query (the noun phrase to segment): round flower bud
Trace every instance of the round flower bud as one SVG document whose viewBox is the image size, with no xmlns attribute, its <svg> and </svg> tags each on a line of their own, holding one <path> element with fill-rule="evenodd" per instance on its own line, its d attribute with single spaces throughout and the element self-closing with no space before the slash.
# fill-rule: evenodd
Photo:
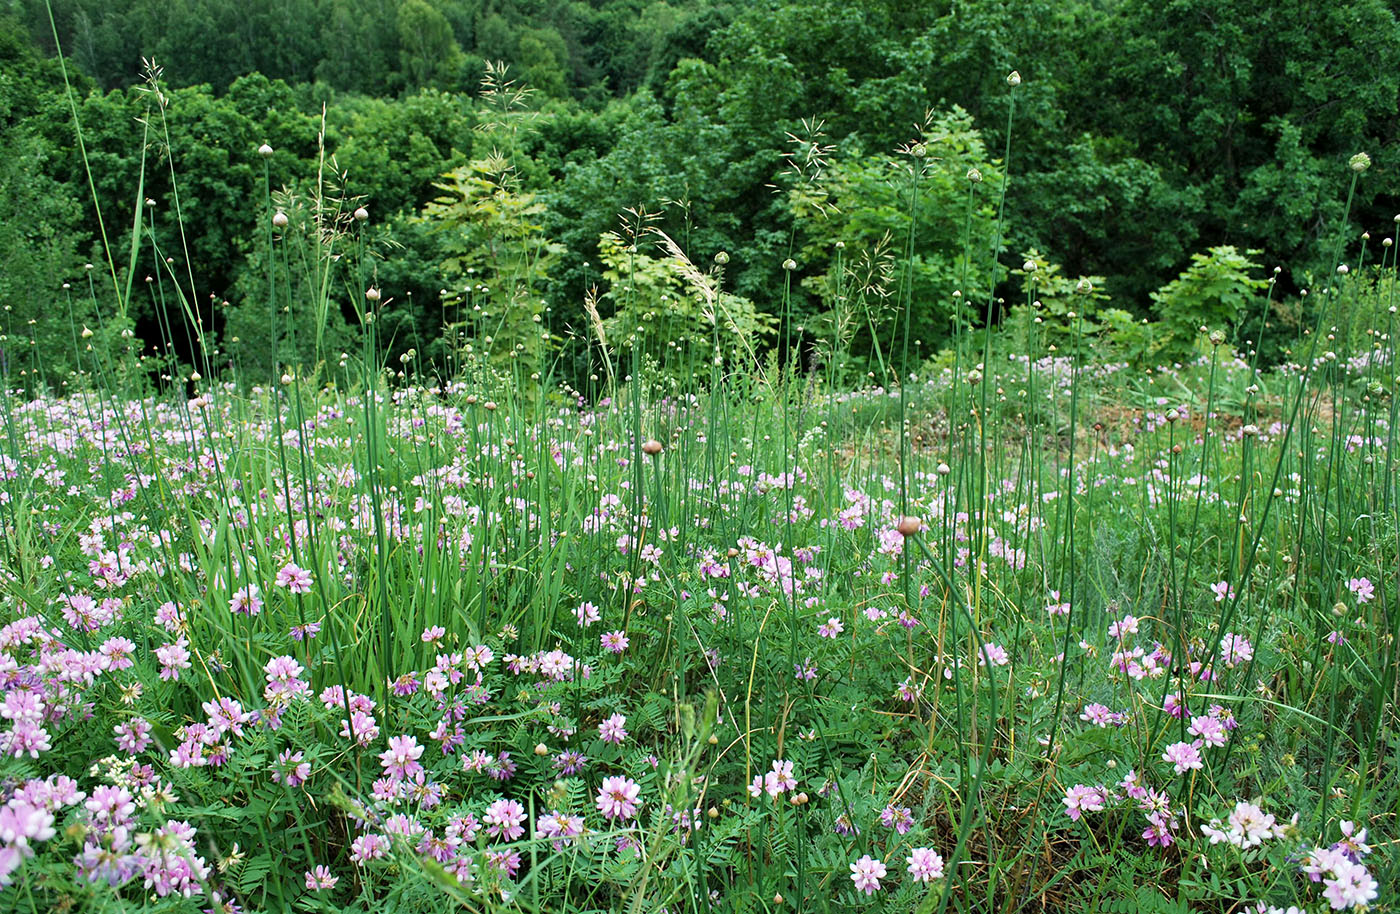
<svg viewBox="0 0 1400 914">
<path fill-rule="evenodd" d="M 1225 342 L 1225 333 L 1218 329 L 1210 332 L 1209 337 L 1210 343 L 1214 346 L 1219 346 Z"/>
<path fill-rule="evenodd" d="M 654 456 L 660 453 L 663 449 L 663 445 L 658 441 L 654 439 L 649 439 L 642 444 L 641 449 L 644 453 L 650 456 Z"/>
<path fill-rule="evenodd" d="M 935 470 L 939 475 L 944 476 L 951 474 L 951 469 L 948 464 L 940 462 Z"/>
<path fill-rule="evenodd" d="M 974 167 L 969 169 L 966 176 L 971 183 L 980 183 L 982 180 L 982 174 L 979 169 Z"/>
<path fill-rule="evenodd" d="M 356 208 L 353 215 L 356 221 L 361 222 L 367 221 L 369 217 L 369 212 L 364 206 Z"/>
<path fill-rule="evenodd" d="M 1371 163 L 1369 155 L 1364 152 L 1359 152 L 1351 157 L 1349 161 L 1350 168 L 1355 172 L 1360 173 L 1368 169 Z"/>
<path fill-rule="evenodd" d="M 538 743 L 534 749 L 535 754 L 538 756 L 545 756 L 549 754 L 549 748 L 543 743 Z"/>
<path fill-rule="evenodd" d="M 790 272 L 795 270 L 797 265 L 793 259 L 790 258 L 783 261 L 782 268 L 786 271 Z"/>
<path fill-rule="evenodd" d="M 1007 82 L 1010 87 L 1018 87 L 1021 83 L 1021 77 L 1018 71 L 1013 70 L 1007 77 Z"/>
<path fill-rule="evenodd" d="M 1093 290 L 1093 285 L 1087 278 L 1080 278 L 1076 284 L 1075 291 L 1080 294 L 1090 294 Z"/>
<path fill-rule="evenodd" d="M 274 152 L 273 147 L 266 143 L 260 145 L 257 151 L 260 156 L 267 158 L 271 156 Z"/>
<path fill-rule="evenodd" d="M 927 149 L 925 143 L 917 143 L 909 150 L 912 157 L 921 159 L 927 156 Z"/>
<path fill-rule="evenodd" d="M 1342 264 L 1337 267 L 1337 273 L 1343 275 L 1349 273 L 1349 268 L 1347 264 Z"/>
<path fill-rule="evenodd" d="M 281 377 L 281 382 L 284 386 L 292 384 L 294 377 L 289 373 L 284 373 Z"/>
<path fill-rule="evenodd" d="M 365 297 L 368 301 L 375 302 L 379 301 L 381 298 L 381 294 L 380 290 L 374 287 L 368 288 L 365 293 Z"/>
<path fill-rule="evenodd" d="M 896 529 L 902 536 L 907 537 L 917 534 L 921 528 L 921 521 L 918 517 L 912 516 L 905 516 L 900 518 Z"/>
<path fill-rule="evenodd" d="M 723 251 L 718 251 L 714 257 L 714 262 L 719 265 L 724 265 L 728 263 L 730 258 L 727 252 Z"/>
<path fill-rule="evenodd" d="M 273 227 L 280 228 L 285 228 L 289 223 L 289 218 L 285 212 L 278 211 L 280 212 L 275 213 L 272 219 Z"/>
<path fill-rule="evenodd" d="M 1022 270 L 1028 273 L 1032 273 L 1037 270 L 1037 266 L 1034 261 L 1027 260 L 1023 262 Z"/>
<path fill-rule="evenodd" d="M 497 404 L 493 401 L 486 401 L 483 405 L 486 410 L 491 411 L 495 411 L 497 408 Z"/>
</svg>

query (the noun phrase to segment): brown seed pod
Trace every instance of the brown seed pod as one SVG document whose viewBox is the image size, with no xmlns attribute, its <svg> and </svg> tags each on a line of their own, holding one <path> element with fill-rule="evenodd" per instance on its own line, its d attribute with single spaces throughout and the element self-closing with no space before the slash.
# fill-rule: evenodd
<svg viewBox="0 0 1400 914">
<path fill-rule="evenodd" d="M 660 453 L 663 449 L 663 445 L 658 441 L 654 439 L 649 439 L 642 444 L 641 450 L 647 455 L 654 456 Z"/>
<path fill-rule="evenodd" d="M 899 521 L 897 525 L 897 530 L 902 536 L 907 537 L 914 535 L 920 532 L 922 526 L 921 521 L 918 517 L 912 516 L 903 516 Z"/>
</svg>

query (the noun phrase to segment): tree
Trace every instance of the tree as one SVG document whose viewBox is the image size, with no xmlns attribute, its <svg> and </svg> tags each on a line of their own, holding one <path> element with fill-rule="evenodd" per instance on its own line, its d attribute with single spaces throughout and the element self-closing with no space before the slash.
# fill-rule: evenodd
<svg viewBox="0 0 1400 914">
<path fill-rule="evenodd" d="M 458 89 L 466 59 L 456 40 L 450 23 L 443 14 L 422 0 L 405 0 L 398 12 L 398 29 L 402 77 L 408 88 L 434 87 L 446 89 Z"/>
</svg>

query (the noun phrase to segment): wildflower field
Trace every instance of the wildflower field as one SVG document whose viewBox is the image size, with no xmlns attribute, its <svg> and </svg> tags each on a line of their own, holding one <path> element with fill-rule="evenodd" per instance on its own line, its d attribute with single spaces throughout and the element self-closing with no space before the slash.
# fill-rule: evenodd
<svg viewBox="0 0 1400 914">
<path fill-rule="evenodd" d="M 1213 246 L 1153 295 L 1152 321 L 1109 305 L 1101 276 L 1069 276 L 1046 253 L 1006 251 L 1019 73 L 1005 77 L 1005 147 L 990 154 L 960 116 L 916 122 L 882 173 L 901 232 L 826 244 L 822 271 L 789 232 L 767 302 L 733 292 L 740 264 L 635 206 L 600 241 L 599 288 L 561 315 L 537 291 L 545 249 L 508 147 L 527 96 L 494 64 L 484 86 L 484 131 L 506 151 L 448 185 L 431 217 L 489 248 L 491 266 L 456 267 L 432 339 L 395 317 L 394 252 L 319 135 L 316 175 L 283 176 L 270 143 L 233 152 L 260 174 L 253 261 L 258 344 L 232 334 L 185 243 L 180 196 L 159 207 L 137 183 L 132 212 L 105 220 L 99 259 L 54 282 L 49 320 L 67 322 L 64 346 L 6 316 L 0 403 L 0 911 L 612 912 L 1090 912 L 1151 914 L 1394 911 L 1400 877 L 1400 442 L 1397 438 L 1397 222 L 1359 224 L 1352 201 L 1375 172 L 1365 152 L 1331 163 L 1328 268 L 1299 291 L 1252 250 Z M 832 219 L 842 200 L 821 123 L 806 120 L 792 135 L 773 188 L 803 218 Z M 142 166 L 183 181 L 159 147 L 175 116 L 154 64 L 146 70 Z M 946 271 L 928 280 L 919 208 L 935 188 L 951 188 L 935 219 L 956 243 Z M 101 181 L 101 158 L 79 145 L 89 183 Z"/>
</svg>

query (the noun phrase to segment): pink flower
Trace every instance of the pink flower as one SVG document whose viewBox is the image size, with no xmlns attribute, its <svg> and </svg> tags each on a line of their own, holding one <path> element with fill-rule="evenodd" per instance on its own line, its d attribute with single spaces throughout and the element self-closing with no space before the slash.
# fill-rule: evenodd
<svg viewBox="0 0 1400 914">
<path fill-rule="evenodd" d="M 1162 756 L 1163 760 L 1172 764 L 1176 774 L 1180 775 L 1189 770 L 1198 770 L 1204 767 L 1197 743 L 1178 742 L 1167 747 Z"/>
<path fill-rule="evenodd" d="M 501 799 L 492 803 L 483 815 L 482 820 L 487 826 L 487 833 L 494 837 L 502 837 L 510 841 L 516 840 L 523 836 L 525 830 L 523 826 L 526 816 L 523 806 L 515 800 Z"/>
<path fill-rule="evenodd" d="M 944 859 L 931 848 L 920 847 L 912 849 L 910 855 L 905 859 L 908 865 L 907 870 L 915 881 L 926 883 L 931 880 L 942 878 L 944 874 Z"/>
<path fill-rule="evenodd" d="M 182 635 L 176 642 L 166 644 L 156 649 L 155 654 L 162 667 L 160 674 L 160 679 L 178 681 L 182 670 L 191 668 L 190 653 L 187 648 L 188 643 Z"/>
<path fill-rule="evenodd" d="M 1010 662 L 1009 654 L 1002 646 L 989 642 L 982 645 L 981 654 L 978 662 L 980 666 L 1004 666 Z"/>
<path fill-rule="evenodd" d="M 861 859 L 850 865 L 851 878 L 857 890 L 869 895 L 873 894 L 880 889 L 880 880 L 886 876 L 887 870 L 882 862 L 865 854 Z"/>
<path fill-rule="evenodd" d="M 107 669 L 114 671 L 124 670 L 134 665 L 133 655 L 135 651 L 135 643 L 124 637 L 113 637 L 104 641 L 99 650 L 105 659 Z"/>
<path fill-rule="evenodd" d="M 596 798 L 596 805 L 605 818 L 612 819 L 616 818 L 631 819 L 636 813 L 639 806 L 638 799 L 640 789 L 638 784 L 625 776 L 612 776 L 605 778 Z"/>
<path fill-rule="evenodd" d="M 1215 602 L 1219 603 L 1235 596 L 1233 589 L 1227 581 L 1220 581 L 1210 585 L 1210 589 L 1215 595 Z"/>
<path fill-rule="evenodd" d="M 310 764 L 303 761 L 304 755 L 302 751 L 293 752 L 289 749 L 284 749 L 279 754 L 276 767 L 272 769 L 271 780 L 275 783 L 283 782 L 289 787 L 297 787 L 303 784 L 309 779 L 311 772 Z"/>
<path fill-rule="evenodd" d="M 844 629 L 842 621 L 837 617 L 832 616 L 818 627 L 818 633 L 820 637 L 832 639 L 836 638 Z"/>
<path fill-rule="evenodd" d="M 1224 746 L 1228 738 L 1224 723 L 1214 717 L 1208 716 L 1198 716 L 1193 719 L 1188 731 L 1191 735 L 1200 737 L 1205 745 L 1217 747 Z"/>
<path fill-rule="evenodd" d="M 627 736 L 629 732 L 625 729 L 626 717 L 620 714 L 614 714 L 602 723 L 599 727 L 599 736 L 604 743 L 621 744 Z"/>
<path fill-rule="evenodd" d="M 1365 866 L 1343 859 L 1336 864 L 1331 878 L 1324 880 L 1324 896 L 1334 910 L 1348 909 L 1368 904 L 1378 897 L 1378 883 L 1369 873 Z"/>
<path fill-rule="evenodd" d="M 1253 657 L 1253 648 L 1250 642 L 1243 636 L 1228 632 L 1220 641 L 1221 658 L 1227 667 L 1233 667 L 1240 663 L 1249 662 Z"/>
<path fill-rule="evenodd" d="M 318 865 L 313 870 L 305 872 L 305 884 L 308 891 L 318 891 L 332 889 L 337 883 L 339 877 L 332 875 L 329 869 L 323 865 Z"/>
<path fill-rule="evenodd" d="M 898 834 L 903 835 L 908 833 L 913 826 L 914 822 L 912 811 L 909 807 L 897 807 L 893 804 L 889 804 L 882 811 L 880 815 L 880 823 L 886 827 L 895 829 Z"/>
<path fill-rule="evenodd" d="M 1062 801 L 1066 808 L 1067 815 L 1073 820 L 1079 820 L 1083 812 L 1095 812 L 1104 810 L 1105 798 L 1102 788 L 1076 784 L 1066 790 L 1066 794 Z"/>
<path fill-rule="evenodd" d="M 574 612 L 579 625 L 583 628 L 599 621 L 601 617 L 598 608 L 590 602 L 585 601 L 578 606 Z"/>
<path fill-rule="evenodd" d="M 602 635 L 600 639 L 603 648 L 615 654 L 622 654 L 628 647 L 630 642 L 628 637 L 625 632 L 619 630 L 608 632 Z"/>
<path fill-rule="evenodd" d="M 312 577 L 310 572 L 297 566 L 293 563 L 289 562 L 277 572 L 275 582 L 277 586 L 285 588 L 295 594 L 304 594 L 310 592 L 312 583 Z"/>
<path fill-rule="evenodd" d="M 383 858 L 389 849 L 389 841 L 382 835 L 370 833 L 358 837 L 353 840 L 351 846 L 351 859 L 358 864 L 362 864 L 370 860 Z"/>
<path fill-rule="evenodd" d="M 416 773 L 423 771 L 423 766 L 417 761 L 425 751 L 411 734 L 389 737 L 387 749 L 379 755 L 382 766 L 388 776 L 396 780 L 412 778 Z"/>
<path fill-rule="evenodd" d="M 152 728 L 149 722 L 139 716 L 115 726 L 113 730 L 117 737 L 116 742 L 118 749 L 125 753 L 134 755 L 144 751 L 151 741 L 149 734 Z"/>
<path fill-rule="evenodd" d="M 1147 842 L 1149 846 L 1153 846 L 1165 848 L 1173 843 L 1175 839 L 1171 829 L 1171 821 L 1167 816 L 1161 813 L 1154 813 L 1148 816 L 1149 825 L 1144 829 L 1142 836 Z"/>
<path fill-rule="evenodd" d="M 1353 578 L 1348 581 L 1347 587 L 1353 594 L 1358 605 L 1363 605 L 1369 602 L 1374 598 L 1375 590 L 1374 584 L 1367 578 Z"/>
<path fill-rule="evenodd" d="M 251 617 L 259 615 L 263 606 L 257 585 L 251 584 L 234 592 L 229 602 L 230 613 L 247 615 Z"/>
</svg>

